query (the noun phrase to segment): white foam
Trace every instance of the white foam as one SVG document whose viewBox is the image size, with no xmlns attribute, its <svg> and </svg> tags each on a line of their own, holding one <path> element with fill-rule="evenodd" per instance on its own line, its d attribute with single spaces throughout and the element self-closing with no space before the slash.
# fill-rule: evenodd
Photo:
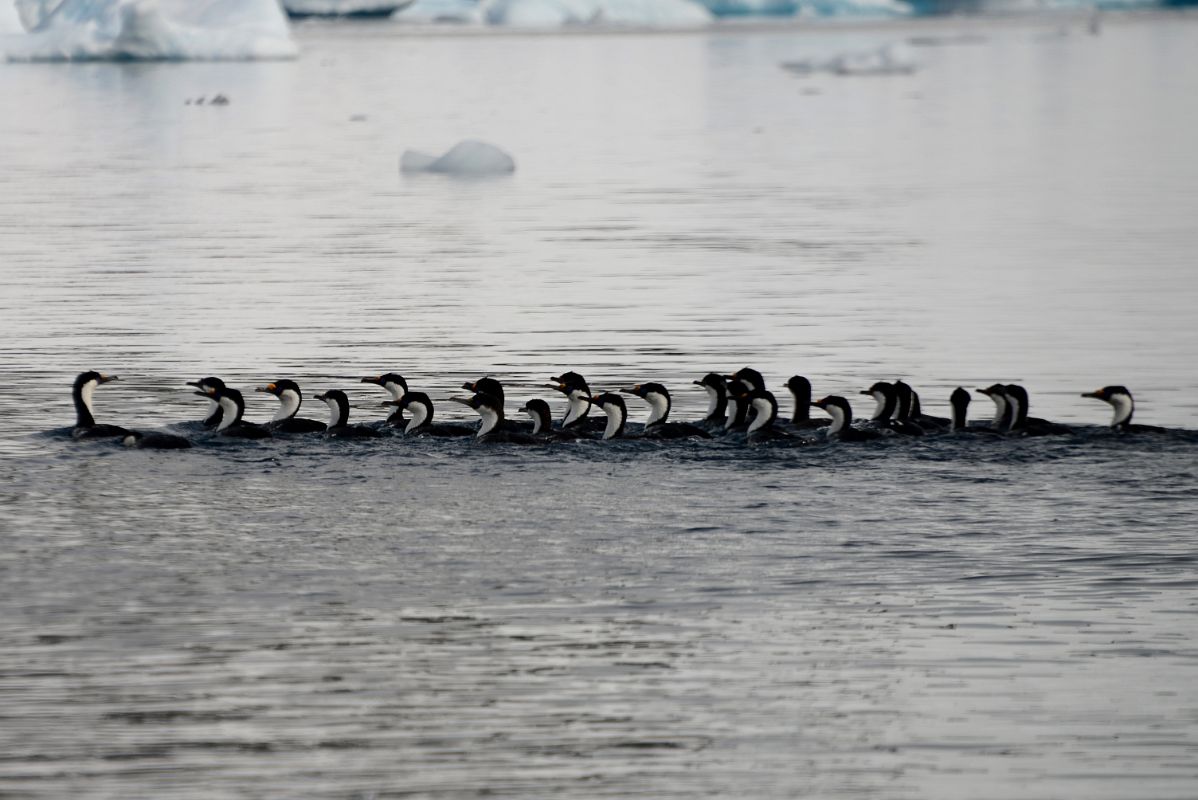
<svg viewBox="0 0 1198 800">
<path fill-rule="evenodd" d="M 104 60 L 241 60 L 293 58 L 297 53 L 284 13 L 275 0 L 60 0 L 20 0 L 19 7 L 27 32 L 0 37 L 0 54 L 9 61 Z"/>
<path fill-rule="evenodd" d="M 515 161 L 509 154 L 492 144 L 476 140 L 463 140 L 439 157 L 411 150 L 406 151 L 402 154 L 400 164 L 401 173 L 434 173 L 467 176 L 482 176 L 511 174 L 515 169 Z"/>
</svg>

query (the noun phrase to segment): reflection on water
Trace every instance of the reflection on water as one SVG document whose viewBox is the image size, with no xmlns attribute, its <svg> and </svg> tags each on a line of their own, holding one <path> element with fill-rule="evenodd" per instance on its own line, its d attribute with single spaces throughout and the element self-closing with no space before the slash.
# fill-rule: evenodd
<svg viewBox="0 0 1198 800">
<path fill-rule="evenodd" d="M 1117 381 L 1136 391 L 1139 421 L 1193 428 L 1195 171 L 1197 72 L 1187 16 L 1108 21 L 1101 36 L 1047 36 L 1059 23 L 968 23 L 652 36 L 354 37 L 352 26 L 304 26 L 302 59 L 288 64 L 30 65 L 3 67 L 0 152 L 7 181 L 0 199 L 0 654 L 0 792 L 21 796 L 734 796 L 1013 797 L 1192 797 L 1195 788 L 1193 437 L 968 443 L 945 440 L 789 451 L 716 444 L 581 446 L 527 452 L 450 442 L 323 443 L 300 439 L 149 454 L 34 435 L 70 423 L 69 382 L 84 367 L 116 372 L 124 380 L 96 392 L 101 421 L 150 426 L 198 418 L 204 405 L 182 383 L 213 373 L 242 388 L 287 375 L 314 393 L 341 385 L 360 420 L 380 416 L 382 393 L 356 378 L 392 368 L 438 399 L 486 372 L 509 383 L 509 410 L 567 367 L 582 371 L 597 389 L 654 379 L 672 386 L 678 419 L 697 417 L 706 403 L 691 379 L 751 362 L 775 384 L 800 371 L 822 392 L 853 394 L 876 379 L 908 378 L 940 414 L 952 387 L 1020 379 L 1033 391 L 1034 413 L 1071 422 L 1106 423 L 1109 409 L 1077 394 Z M 487 183 L 398 176 L 401 149 L 440 150 L 469 135 L 493 141 L 516 155 L 517 174 Z M 780 63 L 964 30 L 956 44 L 919 48 L 915 75 L 884 77 L 793 76 Z M 277 401 L 251 392 L 249 418 L 267 418 Z M 220 91 L 231 105 L 199 108 L 183 101 Z"/>
</svg>

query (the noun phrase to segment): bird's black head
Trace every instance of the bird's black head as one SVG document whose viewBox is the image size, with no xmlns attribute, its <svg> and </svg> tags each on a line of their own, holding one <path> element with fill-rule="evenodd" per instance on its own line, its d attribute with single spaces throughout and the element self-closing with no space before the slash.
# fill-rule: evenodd
<svg viewBox="0 0 1198 800">
<path fill-rule="evenodd" d="M 1006 392 L 1005 387 L 1001 384 L 995 383 L 988 387 L 975 389 L 975 391 L 989 397 L 1005 397 Z"/>
<path fill-rule="evenodd" d="M 225 388 L 225 384 L 222 379 L 213 376 L 209 376 L 196 381 L 186 383 L 186 385 L 195 387 L 199 390 L 199 394 L 211 395 L 213 393 L 209 390 L 221 389 Z"/>
<path fill-rule="evenodd" d="M 638 384 L 626 389 L 620 390 L 621 392 L 634 395 L 643 399 L 652 394 L 657 394 L 669 399 L 670 395 L 665 386 L 659 383 L 652 382 L 650 383 Z"/>
<path fill-rule="evenodd" d="M 746 366 L 738 370 L 728 377 L 744 385 L 749 390 L 765 390 L 765 383 L 763 377 L 760 372 L 752 368 Z"/>
<path fill-rule="evenodd" d="M 806 377 L 799 375 L 794 375 L 788 379 L 786 386 L 789 391 L 797 397 L 803 397 L 810 398 L 812 389 L 811 383 Z"/>
<path fill-rule="evenodd" d="M 591 397 L 591 402 L 605 411 L 607 406 L 612 406 L 626 411 L 626 405 L 622 397 L 618 394 L 611 392 L 605 392 Z"/>
<path fill-rule="evenodd" d="M 714 372 L 710 372 L 701 379 L 692 382 L 696 385 L 712 389 L 718 393 L 723 394 L 726 390 L 727 381 L 725 377 Z"/>
<path fill-rule="evenodd" d="M 475 393 L 482 393 L 487 394 L 498 400 L 502 406 L 505 400 L 505 393 L 502 385 L 499 380 L 489 377 L 484 377 L 472 382 L 467 382 L 462 384 L 462 388 Z"/>
<path fill-rule="evenodd" d="M 106 375 L 96 371 L 87 371 L 79 374 L 75 380 L 74 385 L 75 389 L 80 389 L 87 384 L 93 382 L 99 385 L 119 380 L 117 376 Z"/>
<path fill-rule="evenodd" d="M 392 372 L 376 376 L 367 376 L 360 379 L 360 383 L 366 383 L 376 385 L 382 387 L 386 387 L 389 383 L 398 385 L 407 391 L 408 385 L 405 378 L 401 375 Z"/>
<path fill-rule="evenodd" d="M 968 406 L 971 401 L 970 394 L 962 387 L 958 387 L 951 393 L 950 402 L 954 407 L 961 406 Z"/>
<path fill-rule="evenodd" d="M 860 394 L 869 396 L 873 396 L 875 393 L 879 393 L 888 398 L 894 396 L 895 392 L 894 386 L 889 383 L 880 381 L 874 383 L 869 389 L 861 391 Z"/>
<path fill-rule="evenodd" d="M 1089 393 L 1082 393 L 1082 397 L 1094 398 L 1109 402 L 1114 397 L 1118 395 L 1125 395 L 1131 398 L 1131 393 L 1125 386 L 1119 385 L 1107 386 Z"/>
<path fill-rule="evenodd" d="M 281 379 L 257 388 L 256 391 L 271 394 L 277 397 L 282 395 L 285 392 L 290 391 L 302 396 L 298 384 L 290 379 Z"/>
</svg>

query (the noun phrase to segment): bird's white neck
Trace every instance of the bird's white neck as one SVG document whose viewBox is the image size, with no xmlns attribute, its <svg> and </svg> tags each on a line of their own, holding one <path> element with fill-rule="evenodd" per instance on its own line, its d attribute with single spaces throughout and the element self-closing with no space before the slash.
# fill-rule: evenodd
<svg viewBox="0 0 1198 800">
<path fill-rule="evenodd" d="M 591 402 L 583 390 L 576 389 L 571 391 L 568 396 L 569 400 L 569 404 L 566 416 L 563 421 L 563 426 L 568 425 L 583 417 L 589 409 Z"/>
<path fill-rule="evenodd" d="M 669 399 L 660 393 L 650 392 L 644 398 L 650 407 L 650 413 L 645 425 L 649 426 L 665 421 L 670 410 L 670 403 Z"/>
<path fill-rule="evenodd" d="M 1132 416 L 1134 409 L 1134 404 L 1132 399 L 1129 395 L 1123 394 L 1115 394 L 1110 397 L 1108 401 L 1114 409 L 1114 414 L 1112 422 L 1113 427 L 1129 421 Z"/>
<path fill-rule="evenodd" d="M 410 433 L 424 425 L 430 416 L 428 408 L 424 403 L 418 402 L 414 402 L 408 406 L 411 416 L 405 429 L 405 433 Z"/>
<path fill-rule="evenodd" d="M 289 419 L 297 414 L 301 403 L 301 397 L 295 390 L 287 389 L 277 395 L 281 405 L 271 421 L 280 421 Z"/>
<path fill-rule="evenodd" d="M 240 415 L 238 405 L 230 398 L 224 397 L 219 400 L 219 406 L 223 412 L 221 421 L 216 429 L 218 432 L 226 429 L 238 421 Z"/>
<path fill-rule="evenodd" d="M 607 421 L 603 437 L 605 440 L 613 438 L 619 434 L 620 430 L 624 423 L 624 411 L 614 404 L 604 404 L 603 409 L 607 416 Z"/>
<path fill-rule="evenodd" d="M 772 404 L 765 398 L 757 398 L 752 401 L 751 406 L 756 413 L 752 423 L 749 427 L 747 432 L 752 433 L 764 427 L 770 423 L 775 414 Z"/>
<path fill-rule="evenodd" d="M 990 394 L 990 399 L 995 403 L 995 415 L 992 423 L 993 427 L 998 428 L 1002 423 L 1007 411 L 1007 401 L 1004 396 L 997 394 Z"/>
<path fill-rule="evenodd" d="M 831 434 L 839 433 L 847 424 L 847 416 L 841 407 L 830 403 L 825 409 L 831 418 L 831 422 L 826 433 Z"/>
<path fill-rule="evenodd" d="M 875 409 L 870 420 L 879 420 L 884 418 L 888 403 L 886 395 L 880 391 L 873 391 L 872 394 L 876 402 Z"/>
<path fill-rule="evenodd" d="M 496 410 L 484 405 L 479 407 L 477 411 L 482 420 L 475 438 L 481 438 L 495 429 L 499 422 L 500 416 Z"/>
</svg>

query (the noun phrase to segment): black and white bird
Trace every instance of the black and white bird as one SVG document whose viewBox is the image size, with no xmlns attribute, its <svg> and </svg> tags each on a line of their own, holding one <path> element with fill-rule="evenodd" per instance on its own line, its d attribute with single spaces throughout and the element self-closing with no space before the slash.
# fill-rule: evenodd
<svg viewBox="0 0 1198 800">
<path fill-rule="evenodd" d="M 477 441 L 489 443 L 502 443 L 528 445 L 544 444 L 546 440 L 525 432 L 512 430 L 504 426 L 505 419 L 502 401 L 492 395 L 476 391 L 471 397 L 452 397 L 451 400 L 461 403 L 475 410 L 480 417 L 481 422 L 475 435 Z"/>
<path fill-rule="evenodd" d="M 1001 436 L 1000 432 L 991 426 L 970 425 L 967 421 L 967 415 L 968 407 L 971 401 L 971 397 L 968 391 L 961 387 L 957 387 L 950 396 L 950 403 L 953 415 L 950 426 L 950 432 L 956 434 L 974 434 L 994 436 Z"/>
<path fill-rule="evenodd" d="M 1023 386 L 1016 384 L 1007 384 L 1004 388 L 1006 400 L 1012 408 L 1012 420 L 1009 432 L 1016 435 L 1029 436 L 1064 435 L 1073 434 L 1072 429 L 1062 424 L 1056 423 L 1044 419 L 1029 416 L 1029 396 Z"/>
<path fill-rule="evenodd" d="M 215 399 L 220 406 L 222 413 L 221 421 L 214 430 L 217 435 L 231 438 L 256 439 L 272 438 L 270 431 L 261 425 L 244 421 L 245 403 L 240 391 L 226 386 L 222 388 L 207 388 L 195 393 Z"/>
<path fill-rule="evenodd" d="M 758 443 L 783 440 L 795 441 L 792 437 L 775 427 L 778 413 L 778 406 L 775 396 L 767 390 L 760 389 L 744 393 L 738 398 L 738 402 L 745 404 L 754 413 L 746 431 L 747 440 L 751 443 Z"/>
<path fill-rule="evenodd" d="M 747 429 L 750 406 L 742 399 L 751 389 L 746 388 L 747 384 L 735 379 L 726 378 L 725 394 L 726 398 L 726 413 L 723 431 L 725 434 L 742 433 Z"/>
<path fill-rule="evenodd" d="M 1134 400 L 1131 393 L 1126 387 L 1118 385 L 1104 387 L 1093 392 L 1081 394 L 1082 397 L 1098 399 L 1110 404 L 1115 412 L 1110 427 L 1118 433 L 1160 433 L 1167 432 L 1165 428 L 1149 425 L 1136 424 L 1131 422 L 1135 408 Z"/>
<path fill-rule="evenodd" d="M 895 415 L 898 411 L 897 393 L 893 385 L 886 382 L 880 381 L 875 383 L 867 390 L 862 390 L 860 394 L 873 397 L 876 402 L 875 410 L 869 422 L 870 426 L 878 430 L 905 435 L 918 436 L 923 435 L 923 430 L 910 422 L 897 419 Z"/>
<path fill-rule="evenodd" d="M 325 430 L 325 435 L 334 438 L 377 438 L 382 435 L 377 429 L 364 425 L 349 425 L 350 405 L 345 391 L 334 389 L 315 395 L 315 399 L 325 402 L 330 411 L 330 418 Z"/>
<path fill-rule="evenodd" d="M 585 378 L 578 373 L 570 371 L 550 379 L 549 387 L 561 392 L 567 398 L 567 409 L 560 426 L 563 430 L 567 429 L 586 434 L 594 433 L 605 428 L 600 422 L 589 420 L 589 413 L 593 403 L 591 392 Z"/>
<path fill-rule="evenodd" d="M 385 425 L 401 429 L 406 428 L 407 422 L 403 407 L 399 402 L 409 390 L 408 383 L 404 377 L 396 373 L 387 373 L 377 376 L 369 376 L 361 378 L 360 382 L 379 386 L 391 394 L 392 402 L 383 404 L 391 406 L 395 409 L 384 422 Z"/>
<path fill-rule="evenodd" d="M 708 399 L 708 406 L 705 416 L 698 424 L 709 431 L 723 431 L 727 418 L 727 381 L 722 375 L 712 372 L 706 375 L 700 380 L 693 381 L 693 384 L 702 387 L 706 392 Z"/>
<path fill-rule="evenodd" d="M 93 412 L 93 398 L 96 387 L 119 380 L 117 376 L 110 376 L 94 371 L 88 371 L 79 374 L 75 380 L 72 389 L 72 396 L 76 414 L 76 423 L 71 432 L 72 438 L 80 439 L 123 437 L 131 432 L 120 426 L 96 423 Z"/>
<path fill-rule="evenodd" d="M 654 439 L 677 439 L 694 437 L 707 439 L 711 438 L 710 434 L 701 427 L 683 422 L 672 422 L 668 419 L 672 406 L 671 396 L 665 386 L 659 383 L 647 383 L 636 385 L 620 392 L 637 396 L 649 405 L 651 409 L 640 437 Z"/>
<path fill-rule="evenodd" d="M 859 442 L 879 439 L 883 435 L 879 430 L 871 428 L 861 429 L 852 426 L 852 410 L 850 404 L 843 396 L 828 396 L 814 402 L 813 406 L 823 409 L 831 418 L 831 423 L 825 430 L 826 436 L 845 442 Z"/>
<path fill-rule="evenodd" d="M 225 382 L 218 377 L 208 376 L 197 381 L 187 382 L 186 385 L 197 389 L 196 394 L 206 397 L 210 401 L 209 413 L 202 422 L 203 427 L 209 429 L 215 428 L 221 423 L 223 413 L 219 404 L 208 389 L 225 389 Z"/>
<path fill-rule="evenodd" d="M 975 391 L 991 399 L 995 407 L 994 416 L 989 427 L 1001 433 L 1005 433 L 1009 431 L 1013 418 L 1013 406 L 1007 401 L 1006 392 L 1004 385 L 996 383 L 988 387 L 975 389 Z"/>
<path fill-rule="evenodd" d="M 605 413 L 607 419 L 602 438 L 608 440 L 615 438 L 621 438 L 625 437 L 627 418 L 627 409 L 622 397 L 615 393 L 606 392 L 591 397 L 591 402 Z"/>
<path fill-rule="evenodd" d="M 531 435 L 550 441 L 573 441 L 583 437 L 577 432 L 568 429 L 564 430 L 555 430 L 552 426 L 552 417 L 550 408 L 547 402 L 538 398 L 534 398 L 527 401 L 518 411 L 527 415 L 532 421 Z"/>
<path fill-rule="evenodd" d="M 389 404 L 396 403 L 410 415 L 403 431 L 405 436 L 461 437 L 476 435 L 476 426 L 461 424 L 442 424 L 434 422 L 434 405 L 426 393 L 415 391 L 406 393 L 400 401 L 385 401 Z"/>
<path fill-rule="evenodd" d="M 809 379 L 800 375 L 795 375 L 788 379 L 786 386 L 791 393 L 794 400 L 794 408 L 790 424 L 794 428 L 798 430 L 805 430 L 826 427 L 831 423 L 829 419 L 813 419 L 810 415 L 810 409 L 812 405 L 812 387 Z"/>
<path fill-rule="evenodd" d="M 745 391 L 764 391 L 766 387 L 764 379 L 760 372 L 747 366 L 726 377 L 738 384 Z"/>
<path fill-rule="evenodd" d="M 301 391 L 297 383 L 289 379 L 281 379 L 257 388 L 256 391 L 273 395 L 280 401 L 280 407 L 271 421 L 265 425 L 274 433 L 309 433 L 326 431 L 327 425 L 319 421 L 296 417 L 303 400 Z"/>
</svg>

